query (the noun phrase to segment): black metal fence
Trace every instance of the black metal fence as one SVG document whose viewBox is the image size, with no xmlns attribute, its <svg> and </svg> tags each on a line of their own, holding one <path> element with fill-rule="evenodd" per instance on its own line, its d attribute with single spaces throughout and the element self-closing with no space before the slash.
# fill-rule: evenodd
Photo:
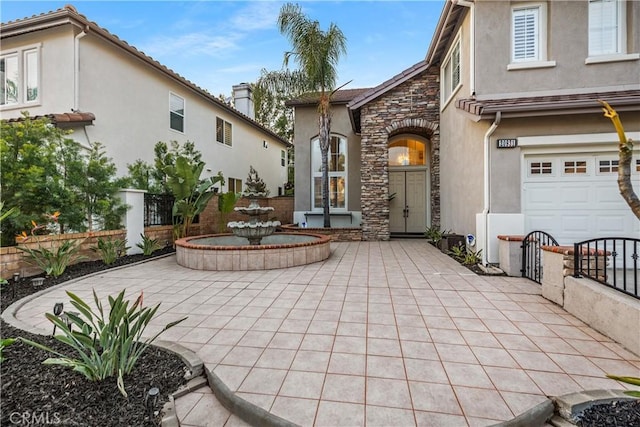
<svg viewBox="0 0 640 427">
<path fill-rule="evenodd" d="M 151 226 L 172 225 L 172 210 L 174 202 L 174 196 L 169 194 L 154 194 L 144 193 L 144 227 Z"/>
<path fill-rule="evenodd" d="M 624 293 L 640 299 L 639 287 L 640 247 L 640 239 L 616 237 L 586 240 L 574 244 L 574 277 L 584 276 Z"/>
<path fill-rule="evenodd" d="M 537 230 L 531 232 L 524 237 L 521 248 L 522 248 L 522 259 L 521 270 L 522 276 L 530 279 L 538 283 L 541 283 L 543 274 L 542 251 L 542 246 L 558 246 L 558 243 L 553 236 L 543 231 Z"/>
</svg>

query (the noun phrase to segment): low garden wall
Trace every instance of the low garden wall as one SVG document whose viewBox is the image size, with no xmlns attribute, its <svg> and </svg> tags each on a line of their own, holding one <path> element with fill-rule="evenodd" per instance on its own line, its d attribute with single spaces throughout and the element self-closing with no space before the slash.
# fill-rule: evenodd
<svg viewBox="0 0 640 427">
<path fill-rule="evenodd" d="M 320 234 L 330 236 L 331 240 L 343 242 L 350 241 L 362 241 L 362 228 L 309 228 L 307 227 L 303 228 L 290 224 L 281 227 L 284 231 L 297 232 L 308 232 L 316 234 Z"/>
<path fill-rule="evenodd" d="M 90 248 L 96 245 L 99 238 L 106 239 L 124 239 L 126 234 L 125 230 L 109 230 L 105 231 L 38 236 L 37 237 L 31 237 L 25 242 L 18 245 L 23 247 L 34 248 L 43 247 L 48 249 L 55 248 L 63 242 L 69 240 L 79 241 L 81 248 L 78 254 L 86 257 L 82 261 L 100 259 L 99 255 Z M 14 246 L 0 248 L 0 277 L 7 279 L 11 278 L 14 273 L 19 273 L 21 277 L 26 277 L 39 274 L 43 271 L 38 267 L 28 263 L 25 257 L 25 253 Z"/>
</svg>

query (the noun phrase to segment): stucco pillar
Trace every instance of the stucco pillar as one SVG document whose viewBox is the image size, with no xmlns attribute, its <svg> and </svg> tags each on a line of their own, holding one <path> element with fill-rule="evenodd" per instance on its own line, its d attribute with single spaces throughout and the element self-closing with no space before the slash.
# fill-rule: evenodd
<svg viewBox="0 0 640 427">
<path fill-rule="evenodd" d="M 131 247 L 127 251 L 127 255 L 138 254 L 143 251 L 135 245 L 143 240 L 140 236 L 144 234 L 144 195 L 147 191 L 135 189 L 122 189 L 119 193 L 119 198 L 129 207 L 123 217 L 123 222 L 126 232 L 127 245 Z"/>
</svg>

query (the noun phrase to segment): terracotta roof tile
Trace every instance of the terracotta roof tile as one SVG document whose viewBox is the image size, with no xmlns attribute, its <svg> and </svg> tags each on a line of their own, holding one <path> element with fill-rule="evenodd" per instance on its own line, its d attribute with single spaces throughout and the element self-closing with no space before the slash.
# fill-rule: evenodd
<svg viewBox="0 0 640 427">
<path fill-rule="evenodd" d="M 88 112 L 74 112 L 70 113 L 52 113 L 44 115 L 34 116 L 30 118 L 36 120 L 44 118 L 48 119 L 53 124 L 59 125 L 86 124 L 92 124 L 95 119 L 95 114 Z M 19 122 L 24 120 L 24 117 L 8 119 L 6 121 L 10 123 L 13 122 Z"/>
</svg>

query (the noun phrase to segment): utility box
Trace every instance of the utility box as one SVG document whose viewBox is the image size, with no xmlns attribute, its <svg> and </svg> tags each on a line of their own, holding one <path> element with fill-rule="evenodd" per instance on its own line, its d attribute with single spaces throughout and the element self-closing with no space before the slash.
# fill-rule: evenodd
<svg viewBox="0 0 640 427">
<path fill-rule="evenodd" d="M 458 246 L 466 247 L 465 235 L 453 234 L 444 234 L 440 242 L 440 248 L 443 253 L 448 253 L 453 247 Z"/>
</svg>

